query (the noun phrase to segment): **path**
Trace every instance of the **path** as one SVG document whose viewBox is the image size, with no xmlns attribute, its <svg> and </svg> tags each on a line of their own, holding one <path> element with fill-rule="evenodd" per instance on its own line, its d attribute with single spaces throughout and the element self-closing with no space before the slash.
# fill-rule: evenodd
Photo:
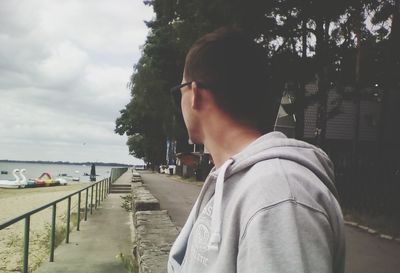
<svg viewBox="0 0 400 273">
<path fill-rule="evenodd" d="M 167 210 L 173 222 L 179 227 L 183 227 L 194 203 L 202 187 L 192 184 L 179 182 L 176 180 L 169 178 L 169 176 L 146 171 L 140 173 L 145 184 L 153 195 L 160 201 L 161 210 Z"/>
<path fill-rule="evenodd" d="M 130 214 L 121 207 L 121 199 L 119 194 L 110 194 L 101 204 L 98 209 L 93 211 L 93 215 L 88 215 L 88 222 L 82 221 L 80 227 L 80 231 L 74 230 L 70 236 L 70 244 L 62 243 L 55 251 L 55 262 L 45 262 L 35 273 L 120 273 L 129 272 L 124 267 L 121 261 L 117 256 L 121 253 L 125 255 L 130 255 L 132 246 L 131 241 L 131 221 Z M 131 173 L 129 170 L 119 178 L 115 183 L 120 184 L 130 184 L 131 177 Z"/>
<path fill-rule="evenodd" d="M 386 240 L 359 230 L 358 228 L 347 226 L 346 229 L 347 250 L 346 271 L 348 273 L 396 273 L 400 272 L 400 244 L 393 241 L 388 241 Z"/>
<path fill-rule="evenodd" d="M 352 227 L 346 226 L 347 247 L 346 250 L 346 273 L 396 273 L 400 272 L 400 244 L 392 241 L 388 241 L 369 234 Z M 182 227 L 196 199 L 197 195 L 200 191 L 200 187 L 186 183 L 178 182 L 166 175 L 156 174 L 149 172 L 141 172 L 143 180 L 146 185 L 152 193 L 160 201 L 161 209 L 167 209 L 172 219 L 178 226 Z"/>
</svg>

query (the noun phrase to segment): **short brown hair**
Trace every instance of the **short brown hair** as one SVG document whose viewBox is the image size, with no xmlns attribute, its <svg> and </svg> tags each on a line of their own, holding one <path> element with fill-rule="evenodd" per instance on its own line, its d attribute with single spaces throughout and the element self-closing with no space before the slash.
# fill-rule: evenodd
<svg viewBox="0 0 400 273">
<path fill-rule="evenodd" d="M 187 54 L 185 64 L 185 77 L 187 81 L 195 81 L 207 87 L 213 95 L 218 106 L 225 112 L 234 118 L 247 123 L 262 132 L 271 131 L 275 120 L 276 112 L 276 99 L 273 91 L 269 86 L 267 67 L 267 51 L 251 39 L 241 30 L 229 28 L 220 28 L 213 32 L 206 34 L 194 43 Z"/>
</svg>

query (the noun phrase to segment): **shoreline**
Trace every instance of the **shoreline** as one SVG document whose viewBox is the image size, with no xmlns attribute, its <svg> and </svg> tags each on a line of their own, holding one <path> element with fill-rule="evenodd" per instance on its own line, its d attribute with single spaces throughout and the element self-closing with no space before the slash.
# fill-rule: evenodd
<svg viewBox="0 0 400 273">
<path fill-rule="evenodd" d="M 21 163 L 38 164 L 67 165 L 75 165 L 92 166 L 90 165 L 94 164 L 97 166 L 101 166 L 120 167 L 128 167 L 128 168 L 132 166 L 132 164 L 117 163 L 97 162 L 79 162 L 59 161 L 45 161 L 19 160 L 14 160 L 0 159 L 0 163 Z"/>
</svg>

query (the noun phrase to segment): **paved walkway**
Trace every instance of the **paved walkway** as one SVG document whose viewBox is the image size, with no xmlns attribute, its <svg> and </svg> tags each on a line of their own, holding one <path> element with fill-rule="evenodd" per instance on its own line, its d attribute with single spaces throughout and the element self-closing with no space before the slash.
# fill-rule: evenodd
<svg viewBox="0 0 400 273">
<path fill-rule="evenodd" d="M 45 262 L 35 273 L 120 273 L 129 272 L 118 257 L 121 253 L 126 256 L 130 256 L 132 246 L 131 241 L 131 231 L 130 227 L 132 221 L 128 212 L 121 207 L 121 199 L 119 194 L 110 194 L 92 214 L 88 216 L 87 222 L 82 221 L 80 227 L 80 231 L 74 230 L 70 235 L 70 243 L 60 245 L 55 251 L 55 262 Z M 114 183 L 121 184 L 125 184 L 130 183 L 131 177 L 131 173 L 129 170 Z"/>
<path fill-rule="evenodd" d="M 346 273 L 396 273 L 400 272 L 400 244 L 382 239 L 352 227 L 346 226 Z M 171 178 L 170 176 L 153 173 L 148 172 L 141 172 L 143 180 L 146 185 L 154 196 L 160 201 L 160 205 L 162 209 L 167 209 L 172 221 L 179 226 L 183 226 L 194 203 L 200 190 L 199 186 L 188 183 L 183 183 Z"/>
<path fill-rule="evenodd" d="M 167 210 L 174 224 L 175 224 L 181 229 L 185 223 L 188 216 L 202 187 L 195 184 L 185 183 L 173 179 L 169 176 L 162 174 L 153 173 L 148 171 L 142 171 L 140 173 L 145 184 L 153 195 L 159 200 L 161 209 L 163 210 Z"/>
</svg>

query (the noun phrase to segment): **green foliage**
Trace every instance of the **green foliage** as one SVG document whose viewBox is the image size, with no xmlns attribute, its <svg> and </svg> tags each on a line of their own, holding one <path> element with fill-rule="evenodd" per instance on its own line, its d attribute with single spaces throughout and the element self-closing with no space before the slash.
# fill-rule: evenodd
<svg viewBox="0 0 400 273">
<path fill-rule="evenodd" d="M 233 26 L 241 28 L 252 36 L 256 41 L 264 46 L 273 66 L 272 78 L 278 82 L 293 82 L 298 83 L 313 78 L 316 73 L 320 81 L 319 88 L 323 95 L 332 81 L 343 85 L 360 81 L 366 84 L 378 79 L 385 82 L 396 79 L 397 64 L 391 59 L 398 60 L 399 50 L 387 50 L 399 45 L 400 32 L 398 0 L 380 1 L 382 0 L 318 1 L 306 0 L 302 1 L 284 0 L 275 1 L 255 0 L 251 1 L 231 0 L 189 0 L 185 1 L 163 0 L 147 0 L 143 3 L 153 7 L 156 18 L 146 23 L 150 31 L 142 50 L 142 56 L 134 68 L 134 72 L 130 79 L 131 100 L 121 112 L 120 116 L 116 121 L 115 133 L 128 135 L 128 144 L 130 153 L 154 165 L 165 163 L 166 138 L 187 141 L 187 134 L 180 113 L 179 105 L 173 105 L 168 89 L 181 81 L 185 55 L 191 44 L 203 34 L 222 26 Z M 372 23 L 381 27 L 375 32 L 371 32 L 366 23 L 366 17 L 372 18 Z M 380 51 L 371 55 L 363 52 L 375 52 L 371 49 Z M 378 62 L 380 70 L 372 69 Z M 318 97 L 323 101 L 324 95 Z"/>
<path fill-rule="evenodd" d="M 124 266 L 128 271 L 130 273 L 137 273 L 138 271 L 138 265 L 136 260 L 134 256 L 132 255 L 127 255 L 121 252 L 116 256 L 117 260 L 118 258 Z"/>
<path fill-rule="evenodd" d="M 127 194 L 129 195 L 121 196 L 119 197 L 123 200 L 122 201 L 121 207 L 125 209 L 125 210 L 129 212 L 132 211 L 132 194 Z"/>
<path fill-rule="evenodd" d="M 129 152 L 137 158 L 145 158 L 146 154 L 145 153 L 146 150 L 145 145 L 145 140 L 142 135 L 138 134 L 134 134 L 136 135 L 129 136 L 128 139 L 127 144 L 129 147 Z"/>
<path fill-rule="evenodd" d="M 63 215 L 62 219 L 64 220 L 60 223 L 56 223 L 55 232 L 55 247 L 57 247 L 62 244 L 65 239 L 66 239 L 67 233 L 67 220 L 66 215 Z M 42 246 L 44 246 L 49 252 L 51 245 L 51 224 L 47 223 L 45 225 L 46 235 L 42 238 L 41 242 Z M 75 226 L 76 228 L 78 220 L 78 216 L 77 212 L 71 212 L 70 219 L 70 234 L 73 230 Z M 81 222 L 83 218 L 84 220 L 84 213 L 80 213 Z"/>
</svg>

